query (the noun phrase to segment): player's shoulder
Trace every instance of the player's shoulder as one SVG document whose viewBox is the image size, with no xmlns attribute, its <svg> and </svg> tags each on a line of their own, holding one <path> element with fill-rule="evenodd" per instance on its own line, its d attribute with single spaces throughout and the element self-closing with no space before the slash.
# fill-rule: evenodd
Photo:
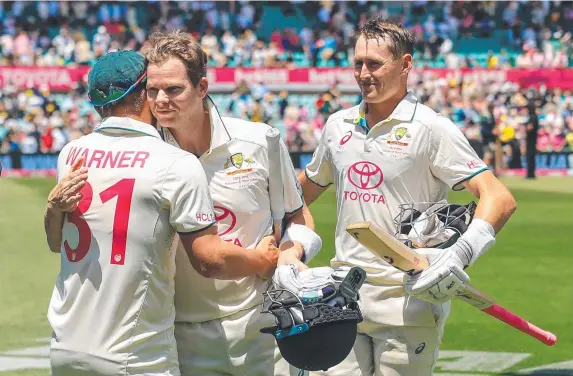
<svg viewBox="0 0 573 376">
<path fill-rule="evenodd" d="M 414 117 L 414 121 L 415 121 L 421 124 L 431 131 L 448 131 L 456 129 L 457 127 L 451 120 L 436 111 L 428 106 L 422 103 L 418 102 L 416 108 Z"/>
<path fill-rule="evenodd" d="M 191 177 L 195 177 L 198 172 L 203 172 L 203 166 L 197 157 L 193 154 L 162 141 L 157 150 L 161 152 L 161 156 L 160 161 L 161 165 L 158 169 L 166 172 L 163 178 L 167 179 L 180 177 L 182 179 L 187 180 Z"/>
<path fill-rule="evenodd" d="M 69 153 L 69 152 L 75 148 L 81 147 L 85 147 L 89 146 L 91 138 L 93 138 L 92 134 L 84 135 L 78 138 L 71 140 L 61 149 L 58 157 L 61 159 L 61 158 L 65 158 Z"/>
<path fill-rule="evenodd" d="M 166 164 L 170 165 L 179 160 L 184 159 L 187 161 L 193 160 L 193 164 L 196 160 L 198 163 L 198 158 L 194 155 L 180 148 L 170 144 L 160 139 L 153 139 L 150 147 L 161 155 L 161 160 Z"/>
<path fill-rule="evenodd" d="M 360 112 L 360 105 L 356 105 L 349 108 L 343 109 L 336 112 L 330 115 L 326 121 L 324 127 L 324 132 L 329 132 L 341 127 L 345 128 L 349 125 L 354 125 L 355 119 L 359 116 Z"/>
<path fill-rule="evenodd" d="M 230 138 L 235 140 L 258 145 L 266 148 L 267 146 L 266 135 L 269 130 L 273 128 L 273 127 L 265 123 L 259 122 L 254 122 L 237 118 L 229 117 L 222 117 L 223 124 L 229 133 Z"/>
<path fill-rule="evenodd" d="M 330 115 L 326 121 L 326 125 L 330 124 L 339 123 L 344 123 L 349 121 L 353 122 L 356 117 L 358 117 L 360 109 L 360 105 L 356 105 L 348 108 L 337 111 Z"/>
</svg>

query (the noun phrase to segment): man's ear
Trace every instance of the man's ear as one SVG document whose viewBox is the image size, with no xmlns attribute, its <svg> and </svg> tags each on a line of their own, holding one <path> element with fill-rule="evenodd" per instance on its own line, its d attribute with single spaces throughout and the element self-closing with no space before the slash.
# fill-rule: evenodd
<svg viewBox="0 0 573 376">
<path fill-rule="evenodd" d="M 406 75 L 409 73 L 413 66 L 413 56 L 410 54 L 405 54 L 402 59 L 402 73 Z"/>
<path fill-rule="evenodd" d="M 208 81 L 206 77 L 202 77 L 197 86 L 197 89 L 198 87 L 202 99 L 204 99 L 207 95 L 209 85 Z"/>
</svg>

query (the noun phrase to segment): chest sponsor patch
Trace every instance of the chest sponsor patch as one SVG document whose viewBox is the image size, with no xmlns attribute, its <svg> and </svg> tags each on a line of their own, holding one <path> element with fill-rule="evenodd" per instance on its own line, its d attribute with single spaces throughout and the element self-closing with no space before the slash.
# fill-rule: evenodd
<svg viewBox="0 0 573 376">
<path fill-rule="evenodd" d="M 343 200 L 346 201 L 358 201 L 362 203 L 385 204 L 385 196 L 377 190 L 383 184 L 384 176 L 381 168 L 377 165 L 369 161 L 360 161 L 349 166 L 346 174 L 348 182 L 350 183 L 344 191 Z"/>
</svg>

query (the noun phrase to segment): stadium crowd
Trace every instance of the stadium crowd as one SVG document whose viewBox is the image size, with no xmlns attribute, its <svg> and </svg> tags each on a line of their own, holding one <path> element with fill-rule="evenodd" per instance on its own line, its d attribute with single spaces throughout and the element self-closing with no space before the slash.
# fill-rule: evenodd
<svg viewBox="0 0 573 376">
<path fill-rule="evenodd" d="M 491 158 L 491 146 L 497 135 L 502 143 L 507 146 L 507 155 L 525 154 L 525 137 L 527 125 L 535 118 L 539 125 L 537 145 L 537 151 L 573 151 L 573 97 L 571 91 L 520 88 L 508 82 L 480 85 L 476 82 L 459 83 L 442 79 L 420 81 L 412 90 L 422 101 L 451 119 L 461 128 L 472 144 L 484 158 Z M 57 152 L 70 140 L 90 132 L 99 122 L 99 117 L 91 108 L 85 97 L 85 88 L 81 84 L 66 95 L 51 93 L 48 88 L 30 89 L 23 91 L 0 89 L 0 137 L 3 152 L 18 150 L 24 153 L 47 152 Z M 313 151 L 328 116 L 336 111 L 359 103 L 361 97 L 357 94 L 341 94 L 335 87 L 321 94 L 290 94 L 285 91 L 274 93 L 267 90 L 261 84 L 250 86 L 243 82 L 232 94 L 214 94 L 213 98 L 219 106 L 222 113 L 256 121 L 266 122 L 284 130 L 287 142 L 292 151 Z"/>
<path fill-rule="evenodd" d="M 220 2 L 163 2 L 76 1 L 72 2 L 44 1 L 33 2 L 17 1 L 0 2 L 0 53 L 2 65 L 49 65 L 91 64 L 106 52 L 122 49 L 138 49 L 144 44 L 149 33 L 159 28 L 188 30 L 209 54 L 211 66 L 348 66 L 353 51 L 355 27 L 358 23 L 376 14 L 398 21 L 407 26 L 416 37 L 416 61 L 421 65 L 455 68 L 466 66 L 501 67 L 568 67 L 572 46 L 573 6 L 571 2 L 554 1 L 468 2 L 432 2 L 419 0 L 411 2 L 329 1 L 288 1 L 274 2 L 242 1 Z"/>
<path fill-rule="evenodd" d="M 348 66 L 356 23 L 377 12 L 408 25 L 416 37 L 416 60 L 420 66 L 442 67 L 566 67 L 572 48 L 573 4 L 565 2 L 439 2 L 416 1 L 410 3 L 376 2 L 306 2 L 296 1 L 271 3 L 240 1 L 236 2 L 65 2 L 51 1 L 29 2 L 0 2 L 0 65 L 59 65 L 90 64 L 107 52 L 119 49 L 138 49 L 143 46 L 149 33 L 159 28 L 180 28 L 192 33 L 210 56 L 211 66 Z M 526 131 L 532 122 L 539 125 L 537 147 L 538 151 L 573 151 L 573 98 L 570 91 L 521 88 L 509 83 L 480 84 L 469 81 L 459 82 L 434 79 L 421 82 L 411 88 L 422 101 L 451 119 L 460 127 L 484 159 L 492 158 L 492 145 L 497 135 L 505 148 L 507 157 L 524 155 Z M 69 93 L 53 93 L 46 87 L 19 90 L 9 87 L 0 88 L 0 152 L 44 153 L 60 151 L 67 142 L 91 131 L 100 120 L 87 101 L 83 84 L 79 83 Z M 320 94 L 303 94 L 269 91 L 264 85 L 241 83 L 232 94 L 212 94 L 223 113 L 273 125 L 283 130 L 292 151 L 313 151 L 327 118 L 334 111 L 360 103 L 358 94 L 341 94 L 336 87 Z M 294 20 L 311 14 L 315 16 L 298 29 Z M 282 30 L 273 29 L 277 24 L 286 25 Z M 281 18 L 281 23 L 273 22 L 272 16 Z M 479 52 L 485 44 L 488 53 Z M 463 45 L 472 47 L 463 53 Z"/>
</svg>

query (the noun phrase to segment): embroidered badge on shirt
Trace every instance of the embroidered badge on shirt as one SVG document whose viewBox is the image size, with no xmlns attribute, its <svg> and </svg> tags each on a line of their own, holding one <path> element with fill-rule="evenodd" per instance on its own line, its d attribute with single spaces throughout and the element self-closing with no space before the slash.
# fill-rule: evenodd
<svg viewBox="0 0 573 376">
<path fill-rule="evenodd" d="M 399 159 L 404 158 L 410 156 L 411 151 L 409 146 L 412 140 L 412 136 L 408 131 L 408 127 L 398 127 L 392 129 L 389 133 L 387 137 L 385 145 L 382 146 L 382 152 L 387 156 L 393 159 Z"/>
<path fill-rule="evenodd" d="M 226 179 L 222 184 L 226 187 L 239 189 L 243 189 L 257 183 L 258 180 L 256 170 L 252 167 L 255 163 L 255 160 L 250 157 L 245 157 L 243 153 L 235 153 L 226 159 L 223 171 L 225 175 L 231 177 L 230 179 Z"/>
</svg>

